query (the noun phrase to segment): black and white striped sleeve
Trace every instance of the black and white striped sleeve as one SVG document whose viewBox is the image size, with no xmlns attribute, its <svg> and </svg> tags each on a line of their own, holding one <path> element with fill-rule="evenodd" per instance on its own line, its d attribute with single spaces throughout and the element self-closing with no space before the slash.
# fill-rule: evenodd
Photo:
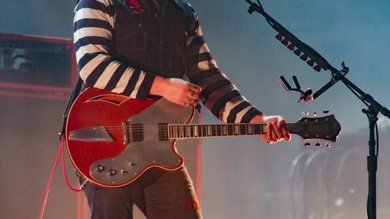
<svg viewBox="0 0 390 219">
<path fill-rule="evenodd" d="M 200 85 L 203 89 L 202 94 L 204 97 L 204 104 L 209 110 L 223 122 L 234 123 L 248 123 L 253 117 L 262 113 L 247 101 L 237 88 L 221 70 L 211 55 L 200 27 L 199 27 L 193 36 L 188 37 L 187 42 L 189 57 L 189 61 L 190 69 L 189 78 L 191 82 Z"/>
<path fill-rule="evenodd" d="M 147 97 L 153 82 L 154 76 L 143 71 L 124 64 L 113 58 L 110 54 L 112 42 L 112 37 L 115 21 L 115 12 L 112 0 L 80 0 L 76 6 L 74 14 L 74 42 L 76 50 L 76 58 L 80 76 L 88 87 L 94 87 L 108 90 L 112 92 L 124 94 L 132 98 L 142 99 Z"/>
</svg>

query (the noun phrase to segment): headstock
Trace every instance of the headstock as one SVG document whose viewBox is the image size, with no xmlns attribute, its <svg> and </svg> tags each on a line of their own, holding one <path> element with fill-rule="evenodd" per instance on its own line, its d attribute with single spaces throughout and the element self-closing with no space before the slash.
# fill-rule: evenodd
<svg viewBox="0 0 390 219">
<path fill-rule="evenodd" d="M 308 146 L 312 145 L 308 142 L 308 139 L 318 139 L 314 146 L 321 146 L 319 140 L 325 140 L 335 142 L 341 130 L 341 127 L 339 123 L 336 119 L 334 115 L 327 115 L 320 117 L 318 117 L 315 112 L 313 117 L 308 117 L 306 113 L 300 120 L 295 123 L 290 123 L 286 125 L 290 133 L 299 135 L 301 138 L 305 139 L 305 146 Z M 326 146 L 330 147 L 330 143 L 327 143 Z M 328 111 L 324 111 L 324 113 L 328 114 Z"/>
</svg>

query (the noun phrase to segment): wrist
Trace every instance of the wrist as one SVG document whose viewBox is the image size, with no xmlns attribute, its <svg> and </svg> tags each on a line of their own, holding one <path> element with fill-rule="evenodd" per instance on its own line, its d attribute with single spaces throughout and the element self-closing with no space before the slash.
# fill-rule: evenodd
<svg viewBox="0 0 390 219">
<path fill-rule="evenodd" d="M 163 93 L 166 89 L 167 79 L 164 78 L 160 76 L 156 76 L 154 80 L 150 90 L 150 94 L 153 95 L 163 96 Z"/>
<path fill-rule="evenodd" d="M 250 122 L 250 123 L 255 124 L 259 124 L 264 122 L 264 119 L 265 115 L 261 113 L 259 114 L 258 114 L 251 119 Z"/>
</svg>

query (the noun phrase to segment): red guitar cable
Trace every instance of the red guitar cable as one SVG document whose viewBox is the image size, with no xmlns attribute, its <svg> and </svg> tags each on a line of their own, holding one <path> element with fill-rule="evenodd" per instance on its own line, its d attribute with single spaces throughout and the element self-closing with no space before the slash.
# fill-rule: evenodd
<svg viewBox="0 0 390 219">
<path fill-rule="evenodd" d="M 40 219 L 43 219 L 45 209 L 48 197 L 52 183 L 54 176 L 54 174 L 58 164 L 60 156 L 62 155 L 62 164 L 63 174 L 65 181 L 67 185 L 71 190 L 75 192 L 79 192 L 83 190 L 81 189 L 77 189 L 72 186 L 69 182 L 66 172 L 65 162 L 64 155 L 64 149 L 65 141 L 64 136 L 61 136 L 61 145 L 51 172 L 46 189 L 44 197 L 41 208 L 40 217 Z"/>
</svg>

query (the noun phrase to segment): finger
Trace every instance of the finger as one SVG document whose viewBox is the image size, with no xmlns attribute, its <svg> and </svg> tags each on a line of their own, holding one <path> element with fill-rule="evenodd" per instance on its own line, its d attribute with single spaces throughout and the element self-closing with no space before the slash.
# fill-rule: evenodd
<svg viewBox="0 0 390 219">
<path fill-rule="evenodd" d="M 264 142 L 269 143 L 270 142 L 266 134 L 262 134 L 261 136 L 260 134 L 260 137 Z"/>
<path fill-rule="evenodd" d="M 270 144 L 274 143 L 273 135 L 274 137 L 273 131 L 274 133 L 272 125 L 269 123 L 268 125 L 267 123 L 266 130 L 267 130 L 266 135 L 266 142 Z"/>
<path fill-rule="evenodd" d="M 186 96 L 181 99 L 183 100 L 179 102 L 183 103 L 184 106 L 195 106 L 199 101 L 200 100 L 187 96 Z"/>
<path fill-rule="evenodd" d="M 198 101 L 199 100 L 189 97 L 188 96 L 186 102 L 191 105 L 193 105 L 197 103 Z"/>
<path fill-rule="evenodd" d="M 271 128 L 270 138 L 271 142 L 277 142 L 278 140 L 278 138 L 275 126 L 273 125 L 271 125 L 271 126 L 270 130 Z"/>
<path fill-rule="evenodd" d="M 282 126 L 280 122 L 274 121 L 276 122 L 272 122 L 272 125 L 274 129 L 275 133 L 276 140 L 281 139 L 283 138 L 282 127 Z"/>
<path fill-rule="evenodd" d="M 200 101 L 200 93 L 192 90 L 189 90 L 187 94 L 187 98 L 189 102 L 190 101 L 192 103 L 196 103 Z"/>
<path fill-rule="evenodd" d="M 286 121 L 285 120 L 281 120 L 279 123 L 279 128 L 280 128 L 282 133 L 282 137 L 286 140 L 290 140 L 291 136 L 289 132 L 288 131 L 286 124 Z"/>
<path fill-rule="evenodd" d="M 200 97 L 199 94 L 196 93 L 192 91 L 191 91 L 187 94 L 187 98 L 193 99 L 195 102 L 198 102 Z"/>
<path fill-rule="evenodd" d="M 193 92 L 194 94 L 199 96 L 201 92 L 201 90 L 202 90 L 200 86 L 194 84 L 190 84 L 189 90 Z"/>
</svg>

